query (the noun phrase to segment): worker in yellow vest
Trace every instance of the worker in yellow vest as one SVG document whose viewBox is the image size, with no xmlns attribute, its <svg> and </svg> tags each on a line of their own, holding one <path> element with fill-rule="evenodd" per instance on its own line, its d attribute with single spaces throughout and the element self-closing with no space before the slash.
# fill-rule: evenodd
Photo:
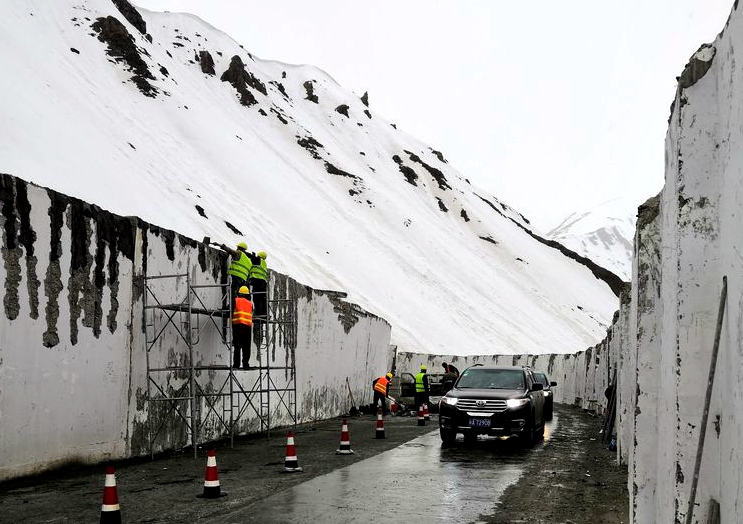
<svg viewBox="0 0 743 524">
<path fill-rule="evenodd" d="M 373 409 L 377 410 L 379 402 L 381 402 L 381 407 L 383 415 L 387 414 L 386 398 L 389 396 L 389 387 L 393 374 L 389 372 L 385 375 L 378 378 L 373 381 L 373 386 L 374 396 Z"/>
<path fill-rule="evenodd" d="M 268 271 L 266 262 L 267 254 L 264 250 L 256 253 L 247 253 L 251 263 L 251 267 L 248 277 L 248 281 L 251 288 L 253 300 L 255 305 L 255 312 L 256 320 L 266 322 L 267 318 L 267 281 Z"/>
<path fill-rule="evenodd" d="M 233 297 L 237 295 L 238 289 L 242 286 L 247 285 L 252 263 L 247 253 L 247 244 L 244 242 L 239 242 L 234 250 L 223 244 L 219 247 L 231 254 L 231 261 L 228 272 L 231 278 L 231 293 Z"/>
<path fill-rule="evenodd" d="M 251 350 L 251 339 L 253 319 L 253 305 L 250 299 L 250 292 L 248 286 L 241 286 L 238 291 L 232 316 L 233 340 L 234 355 L 233 362 L 233 368 L 236 369 L 240 367 L 240 358 L 242 355 L 242 369 L 250 369 L 249 362 Z"/>
<path fill-rule="evenodd" d="M 417 413 L 421 405 L 429 403 L 429 394 L 430 392 L 427 374 L 427 368 L 425 364 L 422 364 L 419 373 L 415 375 L 415 397 L 414 395 Z"/>
</svg>

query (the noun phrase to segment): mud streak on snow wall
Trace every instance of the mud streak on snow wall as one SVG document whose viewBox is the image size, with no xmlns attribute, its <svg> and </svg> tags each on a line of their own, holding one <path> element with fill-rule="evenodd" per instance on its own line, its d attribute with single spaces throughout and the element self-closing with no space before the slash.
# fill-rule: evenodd
<svg viewBox="0 0 743 524">
<path fill-rule="evenodd" d="M 0 174 L 0 231 L 2 236 L 0 276 L 4 294 L 0 325 L 0 480 L 31 474 L 73 462 L 93 462 L 149 454 L 151 428 L 161 428 L 151 446 L 155 452 L 191 444 L 186 421 L 173 414 L 172 405 L 188 411 L 188 402 L 148 402 L 147 359 L 151 367 L 188 366 L 188 349 L 177 327 L 187 320 L 183 313 L 143 306 L 157 304 L 178 304 L 188 296 L 187 274 L 193 284 L 207 286 L 194 301 L 218 309 L 223 304 L 220 284 L 227 281 L 227 260 L 225 254 L 178 233 L 129 217 L 118 216 L 84 202 L 5 174 Z M 270 373 L 276 388 L 296 383 L 297 422 L 335 417 L 350 408 L 349 384 L 356 400 L 371 402 L 368 385 L 379 371 L 389 366 L 390 324 L 344 300 L 345 293 L 312 289 L 278 272 L 268 271 L 274 316 L 291 322 L 269 332 L 275 344 L 252 349 L 252 357 L 277 368 Z M 214 322 L 202 315 L 193 339 L 194 366 L 226 366 L 231 359 L 229 344 L 224 343 L 220 316 Z M 202 398 L 198 407 L 202 416 L 200 443 L 225 436 L 226 430 Z M 188 372 L 170 370 L 153 377 L 165 393 L 175 396 L 188 380 Z M 204 391 L 217 394 L 226 377 L 211 369 L 196 372 L 195 378 Z M 236 422 L 237 434 L 262 430 L 259 417 L 248 408 Z M 272 428 L 294 423 L 287 409 L 279 409 L 281 399 L 272 392 Z M 235 376 L 249 390 L 255 378 L 240 370 Z M 181 275 L 173 278 L 144 280 L 144 276 Z"/>
</svg>

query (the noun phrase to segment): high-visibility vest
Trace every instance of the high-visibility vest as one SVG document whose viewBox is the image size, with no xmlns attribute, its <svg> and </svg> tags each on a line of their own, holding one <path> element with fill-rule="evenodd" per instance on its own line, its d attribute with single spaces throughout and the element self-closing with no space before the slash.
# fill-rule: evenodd
<svg viewBox="0 0 743 524">
<path fill-rule="evenodd" d="M 374 390 L 383 394 L 386 395 L 387 391 L 387 386 L 390 382 L 385 375 L 381 377 L 380 378 L 379 377 L 374 385 Z"/>
<path fill-rule="evenodd" d="M 415 377 L 415 387 L 416 393 L 426 392 L 425 386 L 423 381 L 423 377 L 426 375 L 424 372 L 419 372 Z"/>
<path fill-rule="evenodd" d="M 239 277 L 244 280 L 247 280 L 250 273 L 252 264 L 249 258 L 243 251 L 239 251 L 240 256 L 239 256 L 238 260 L 232 260 L 230 266 L 228 270 L 228 274 Z"/>
<path fill-rule="evenodd" d="M 249 277 L 250 279 L 265 280 L 267 279 L 267 265 L 264 259 L 261 259 L 259 264 L 252 264 L 250 271 Z"/>
<path fill-rule="evenodd" d="M 252 302 L 246 298 L 238 296 L 235 300 L 235 306 L 232 317 L 232 324 L 242 324 L 252 326 L 253 306 Z"/>
</svg>

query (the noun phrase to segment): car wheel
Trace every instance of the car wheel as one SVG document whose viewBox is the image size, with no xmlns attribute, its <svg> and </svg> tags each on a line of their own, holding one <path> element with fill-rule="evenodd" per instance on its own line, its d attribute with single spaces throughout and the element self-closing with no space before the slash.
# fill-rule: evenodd
<svg viewBox="0 0 743 524">
<path fill-rule="evenodd" d="M 448 429 L 440 428 L 440 434 L 441 440 L 443 444 L 453 444 L 456 440 L 456 432 Z"/>
<path fill-rule="evenodd" d="M 526 425 L 523 431 L 519 436 L 519 439 L 522 445 L 526 447 L 530 447 L 534 443 L 533 422 L 527 421 Z"/>
<path fill-rule="evenodd" d="M 545 427 L 544 420 L 542 424 L 541 423 L 540 429 L 536 431 L 533 435 L 533 440 L 534 444 L 542 442 L 544 439 L 544 433 Z"/>
</svg>

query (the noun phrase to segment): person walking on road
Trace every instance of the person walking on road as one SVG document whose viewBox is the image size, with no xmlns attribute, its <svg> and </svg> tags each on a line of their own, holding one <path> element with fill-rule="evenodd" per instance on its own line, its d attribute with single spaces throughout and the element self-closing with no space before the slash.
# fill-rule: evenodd
<svg viewBox="0 0 743 524">
<path fill-rule="evenodd" d="M 251 340 L 253 317 L 253 305 L 250 299 L 250 292 L 248 287 L 243 284 L 238 290 L 232 317 L 233 339 L 234 356 L 233 361 L 233 368 L 236 369 L 240 367 L 240 359 L 242 356 L 242 369 L 250 369 L 249 362 L 251 350 Z"/>
<path fill-rule="evenodd" d="M 430 391 L 427 373 L 426 374 L 427 368 L 425 364 L 422 364 L 419 373 L 415 375 L 415 397 L 416 413 L 423 404 L 429 404 L 429 397 Z"/>
<path fill-rule="evenodd" d="M 389 387 L 393 374 L 387 371 L 386 375 L 379 377 L 373 381 L 374 400 L 373 404 L 375 410 L 377 408 L 380 401 L 383 415 L 387 415 L 387 411 L 386 400 L 389 396 Z"/>
<path fill-rule="evenodd" d="M 247 254 L 247 244 L 244 242 L 239 242 L 234 250 L 230 248 L 224 243 L 220 247 L 231 255 L 231 261 L 228 272 L 231 278 L 231 296 L 234 297 L 238 294 L 238 291 L 241 286 L 247 285 L 252 264 Z"/>
</svg>

